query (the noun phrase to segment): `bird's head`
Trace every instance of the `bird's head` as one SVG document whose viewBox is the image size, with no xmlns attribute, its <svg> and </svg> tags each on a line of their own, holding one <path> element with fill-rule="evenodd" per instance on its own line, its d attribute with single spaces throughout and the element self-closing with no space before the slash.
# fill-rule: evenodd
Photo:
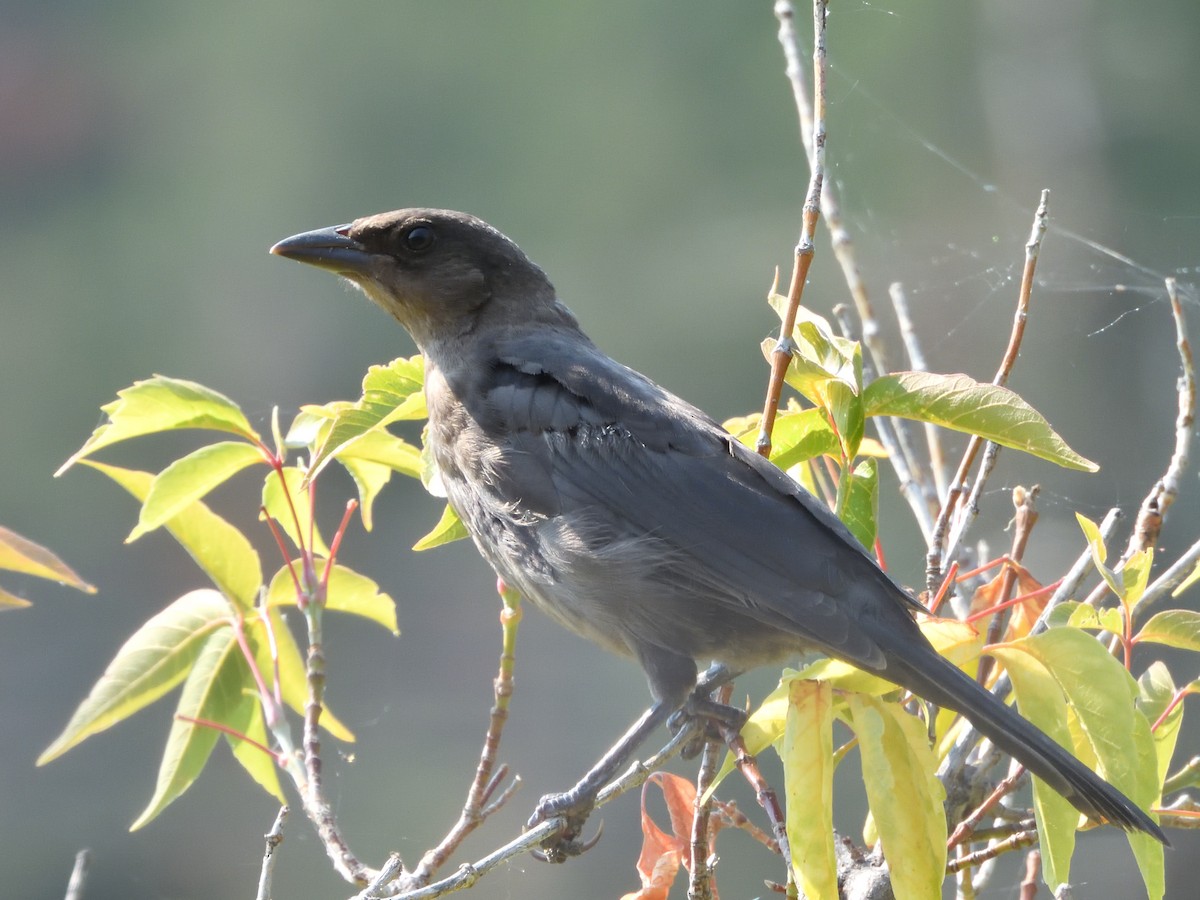
<svg viewBox="0 0 1200 900">
<path fill-rule="evenodd" d="M 482 323 L 501 326 L 532 321 L 573 322 L 569 312 L 556 300 L 555 291 L 543 272 L 510 239 L 477 217 L 455 211 L 419 208 L 390 212 L 357 219 L 352 223 L 298 234 L 277 243 L 271 253 L 328 270 L 349 280 L 408 329 L 423 351 L 477 330 Z"/>
</svg>

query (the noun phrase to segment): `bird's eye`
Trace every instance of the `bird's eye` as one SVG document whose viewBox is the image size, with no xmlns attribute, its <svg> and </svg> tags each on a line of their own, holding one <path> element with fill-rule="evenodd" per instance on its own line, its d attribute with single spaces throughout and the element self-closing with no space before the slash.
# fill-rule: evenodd
<svg viewBox="0 0 1200 900">
<path fill-rule="evenodd" d="M 426 224 L 417 224 L 410 227 L 403 236 L 404 246 L 410 251 L 419 253 L 430 249 L 435 242 L 435 233 L 432 227 Z"/>
</svg>

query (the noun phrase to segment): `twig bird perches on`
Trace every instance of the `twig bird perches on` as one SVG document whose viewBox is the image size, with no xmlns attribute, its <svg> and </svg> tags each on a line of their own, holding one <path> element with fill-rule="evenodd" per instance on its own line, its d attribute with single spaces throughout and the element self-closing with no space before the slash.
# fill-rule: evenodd
<svg viewBox="0 0 1200 900">
<path fill-rule="evenodd" d="M 545 275 L 510 239 L 474 216 L 446 210 L 409 208 L 294 236 L 274 245 L 272 253 L 326 269 L 351 281 L 408 329 L 425 358 L 430 445 L 451 503 L 497 575 L 566 627 L 643 665 L 655 704 L 572 791 L 542 798 L 530 824 L 559 814 L 570 817 L 569 836 L 547 849 L 555 860 L 579 851 L 578 834 L 599 788 L 616 774 L 640 742 L 676 711 L 728 719 L 739 713 L 708 700 L 712 680 L 697 685 L 697 662 L 715 660 L 734 673 L 785 660 L 804 650 L 819 650 L 893 682 L 940 706 L 957 711 L 1090 818 L 1166 838 L 1149 816 L 1034 726 L 936 653 L 913 619 L 920 606 L 881 569 L 829 510 L 777 467 L 745 447 L 704 413 L 601 352 L 586 336 Z"/>
</svg>

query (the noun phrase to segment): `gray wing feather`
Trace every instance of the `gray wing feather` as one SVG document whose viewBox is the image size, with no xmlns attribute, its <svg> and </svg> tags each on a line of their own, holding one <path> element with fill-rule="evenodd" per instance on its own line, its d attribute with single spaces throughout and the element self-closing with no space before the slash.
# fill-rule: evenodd
<svg viewBox="0 0 1200 900">
<path fill-rule="evenodd" d="M 650 535 L 663 550 L 656 580 L 688 589 L 697 613 L 709 608 L 733 611 L 878 672 L 887 665 L 876 635 L 907 627 L 917 631 L 902 601 L 913 601 L 882 573 L 836 517 L 784 473 L 738 443 L 705 414 L 591 347 L 565 337 L 559 340 L 511 341 L 496 348 L 499 365 L 489 374 L 485 417 L 494 436 L 508 443 L 510 481 L 500 487 L 510 501 L 525 503 L 540 496 L 546 517 L 588 517 L 602 520 L 603 541 Z"/>
</svg>

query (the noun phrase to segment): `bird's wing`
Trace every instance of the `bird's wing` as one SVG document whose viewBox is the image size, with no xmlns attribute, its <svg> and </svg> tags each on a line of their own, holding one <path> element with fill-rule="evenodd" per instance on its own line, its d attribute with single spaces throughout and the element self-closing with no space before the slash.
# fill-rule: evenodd
<svg viewBox="0 0 1200 900">
<path fill-rule="evenodd" d="M 651 535 L 670 549 L 663 562 L 703 596 L 697 600 L 725 606 L 877 672 L 886 667 L 878 635 L 913 622 L 903 603 L 912 601 L 882 573 L 840 521 L 782 471 L 745 448 L 700 411 L 570 335 L 538 338 L 500 342 L 485 391 L 488 429 L 509 446 L 512 465 L 502 468 L 496 488 L 524 506 L 536 494 L 545 516 L 593 516 L 607 520 L 614 536 Z"/>
</svg>

